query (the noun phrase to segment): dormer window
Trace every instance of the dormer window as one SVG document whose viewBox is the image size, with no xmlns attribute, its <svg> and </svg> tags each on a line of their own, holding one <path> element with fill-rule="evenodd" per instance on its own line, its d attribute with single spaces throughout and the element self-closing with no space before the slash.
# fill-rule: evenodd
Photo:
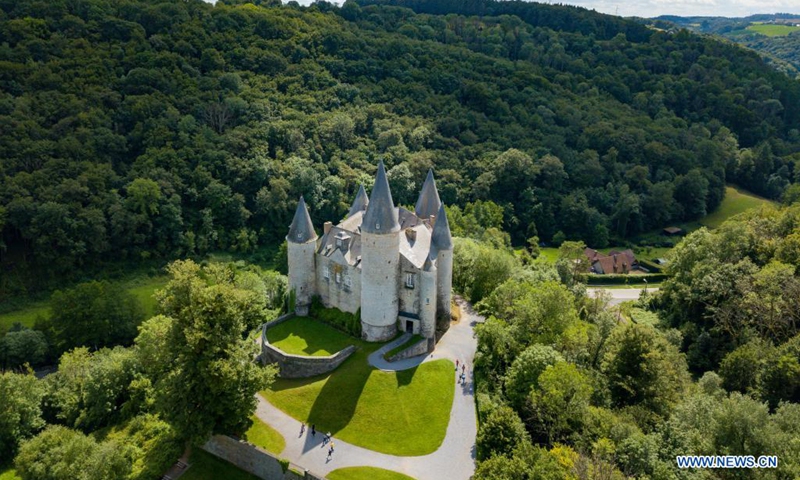
<svg viewBox="0 0 800 480">
<path fill-rule="evenodd" d="M 413 289 L 414 287 L 414 274 L 412 273 L 406 273 L 405 285 L 407 289 L 408 288 Z"/>
<path fill-rule="evenodd" d="M 341 283 L 342 279 L 342 276 L 340 272 L 336 272 L 335 275 L 335 281 L 337 284 Z"/>
<path fill-rule="evenodd" d="M 336 248 L 341 248 L 342 246 L 342 239 L 340 238 L 336 238 Z"/>
<path fill-rule="evenodd" d="M 323 276 L 325 279 L 329 279 L 330 275 L 329 265 L 325 265 L 323 268 Z"/>
</svg>

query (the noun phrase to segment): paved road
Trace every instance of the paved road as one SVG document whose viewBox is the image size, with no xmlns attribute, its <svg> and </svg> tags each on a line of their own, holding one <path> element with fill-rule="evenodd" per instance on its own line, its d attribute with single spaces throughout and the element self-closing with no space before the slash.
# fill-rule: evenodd
<svg viewBox="0 0 800 480">
<path fill-rule="evenodd" d="M 610 302 L 611 305 L 617 305 L 626 301 L 637 300 L 644 289 L 640 288 L 628 288 L 630 289 L 622 288 L 604 289 L 601 287 L 596 288 L 588 288 L 587 291 L 590 297 L 594 297 L 598 291 L 605 291 L 610 293 L 612 298 Z M 648 292 L 654 292 L 659 291 L 657 287 L 647 289 Z"/>
<path fill-rule="evenodd" d="M 453 404 L 445 438 L 439 449 L 429 455 L 413 457 L 404 457 L 384 454 L 350 444 L 334 437 L 335 451 L 333 459 L 327 462 L 326 448 L 322 448 L 322 436 L 319 432 L 314 438 L 307 432 L 303 437 L 299 435 L 301 423 L 275 407 L 260 396 L 256 415 L 262 420 L 274 427 L 285 437 L 287 446 L 280 456 L 317 474 L 326 475 L 331 471 L 339 468 L 355 466 L 373 466 L 401 472 L 419 480 L 467 480 L 473 475 L 475 467 L 475 440 L 477 432 L 477 422 L 472 382 L 467 380 L 466 385 L 456 384 Z M 477 343 L 473 335 L 473 327 L 484 318 L 476 314 L 466 302 L 460 301 L 462 317 L 459 323 L 453 325 L 440 341 L 432 354 L 399 362 L 395 365 L 382 361 L 382 355 L 374 355 L 373 361 L 382 369 L 408 369 L 427 361 L 445 358 L 467 362 L 468 367 L 472 366 Z M 402 340 L 398 340 L 382 348 L 379 352 L 393 348 Z"/>
</svg>

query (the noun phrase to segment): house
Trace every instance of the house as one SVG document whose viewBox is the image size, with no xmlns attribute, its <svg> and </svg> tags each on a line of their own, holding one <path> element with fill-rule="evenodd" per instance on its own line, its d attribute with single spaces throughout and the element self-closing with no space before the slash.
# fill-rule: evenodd
<svg viewBox="0 0 800 480">
<path fill-rule="evenodd" d="M 681 228 L 672 226 L 673 227 L 667 227 L 662 230 L 662 233 L 667 236 L 676 236 L 681 235 L 683 234 L 683 230 Z"/>
<path fill-rule="evenodd" d="M 608 255 L 603 254 L 593 249 L 587 248 L 584 252 L 590 265 L 590 272 L 598 274 L 626 274 L 633 270 L 640 269 L 639 263 L 636 259 L 634 252 L 630 249 L 619 251 L 614 250 L 610 251 Z"/>
<path fill-rule="evenodd" d="M 363 338 L 368 341 L 388 341 L 400 330 L 429 338 L 429 349 L 433 348 L 437 327 L 441 331 L 449 328 L 451 300 L 453 257 L 453 243 L 446 213 L 437 191 L 432 171 L 428 173 L 414 210 L 410 211 L 394 205 L 383 162 L 381 160 L 370 197 L 360 187 L 346 218 L 335 224 L 325 221 L 322 238 L 318 238 L 302 196 L 287 236 L 290 291 L 294 293 L 295 313 L 307 316 L 313 297 L 319 298 L 323 305 L 351 313 L 360 312 Z"/>
</svg>

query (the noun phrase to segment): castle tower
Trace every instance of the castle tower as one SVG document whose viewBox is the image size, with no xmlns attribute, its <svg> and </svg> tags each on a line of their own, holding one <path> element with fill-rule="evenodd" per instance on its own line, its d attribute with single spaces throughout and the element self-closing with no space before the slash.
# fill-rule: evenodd
<svg viewBox="0 0 800 480">
<path fill-rule="evenodd" d="M 369 201 L 362 183 L 360 186 L 352 205 L 348 213 L 348 218 L 353 216 L 360 211 L 366 211 Z"/>
<path fill-rule="evenodd" d="M 294 292 L 295 302 L 295 314 L 303 316 L 308 314 L 312 299 L 315 293 L 315 255 L 317 235 L 314 229 L 304 198 L 301 196 L 287 236 L 288 270 L 289 291 Z"/>
<path fill-rule="evenodd" d="M 440 204 L 432 232 L 431 245 L 431 256 L 435 256 L 437 260 L 437 330 L 446 331 L 449 327 L 451 308 L 452 276 L 453 270 L 453 244 L 448 220 L 445 211 L 444 204 Z"/>
<path fill-rule="evenodd" d="M 437 268 L 431 261 L 430 257 L 428 257 L 420 274 L 421 281 L 420 304 L 420 336 L 431 339 L 435 338 L 436 328 L 437 300 Z"/>
<path fill-rule="evenodd" d="M 415 214 L 421 219 L 428 219 L 437 213 L 440 207 L 441 203 L 440 199 L 433 175 L 433 171 L 429 169 L 428 173 L 423 185 L 415 207 Z"/>
<path fill-rule="evenodd" d="M 361 316 L 363 336 L 367 341 L 384 341 L 393 337 L 397 330 L 396 325 L 398 314 L 398 297 L 399 237 L 400 228 L 398 218 L 398 212 L 394 206 L 383 162 L 379 163 L 374 186 L 361 224 Z"/>
</svg>

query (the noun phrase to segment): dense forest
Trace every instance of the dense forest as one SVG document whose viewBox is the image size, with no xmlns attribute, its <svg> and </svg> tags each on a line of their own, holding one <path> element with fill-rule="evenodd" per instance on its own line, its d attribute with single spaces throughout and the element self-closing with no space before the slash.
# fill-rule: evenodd
<svg viewBox="0 0 800 480">
<path fill-rule="evenodd" d="M 53 287 L 66 276 L 77 277 L 111 262 L 135 262 L 198 255 L 217 250 L 252 252 L 283 238 L 298 196 L 305 195 L 316 223 L 343 215 L 360 182 L 368 185 L 379 156 L 386 162 L 396 202 L 410 205 L 428 167 L 435 170 L 443 202 L 454 206 L 489 199 L 502 207 L 503 227 L 518 246 L 530 237 L 580 239 L 595 247 L 671 223 L 700 217 L 720 204 L 727 181 L 774 199 L 800 177 L 800 83 L 768 68 L 756 53 L 686 32 L 672 34 L 578 8 L 517 2 L 346 2 L 341 8 L 322 2 L 304 8 L 294 3 L 221 1 L 215 7 L 201 1 L 1 0 L 0 5 L 0 247 L 0 298 Z"/>
<path fill-rule="evenodd" d="M 476 480 L 607 479 L 800 479 L 800 279 L 800 202 L 790 207 L 755 210 L 734 218 L 712 232 L 703 228 L 690 234 L 673 251 L 668 269 L 673 276 L 658 292 L 641 298 L 636 304 L 607 308 L 608 297 L 588 295 L 579 275 L 572 275 L 585 245 L 579 242 L 564 242 L 556 267 L 540 261 L 522 268 L 501 252 L 493 254 L 493 264 L 483 263 L 472 283 L 453 282 L 460 288 L 481 300 L 476 307 L 487 315 L 487 321 L 477 327 L 478 351 L 475 362 L 479 419 Z M 675 456 L 684 455 L 778 455 L 777 469 L 677 469 Z"/>
</svg>

